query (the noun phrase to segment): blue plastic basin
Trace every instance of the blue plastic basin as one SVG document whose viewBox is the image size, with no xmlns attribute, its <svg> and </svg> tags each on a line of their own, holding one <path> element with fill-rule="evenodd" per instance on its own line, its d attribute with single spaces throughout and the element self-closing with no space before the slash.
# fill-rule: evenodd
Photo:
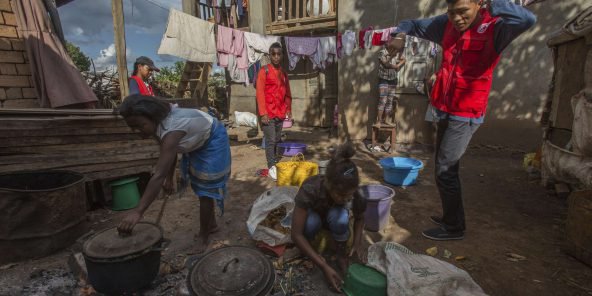
<svg viewBox="0 0 592 296">
<path fill-rule="evenodd" d="M 385 182 L 393 185 L 400 186 L 407 186 L 415 184 L 418 176 L 419 172 L 424 166 L 422 162 L 418 160 L 413 158 L 399 157 L 389 157 L 387 158 L 382 158 L 379 162 L 383 169 L 384 179 Z"/>
</svg>

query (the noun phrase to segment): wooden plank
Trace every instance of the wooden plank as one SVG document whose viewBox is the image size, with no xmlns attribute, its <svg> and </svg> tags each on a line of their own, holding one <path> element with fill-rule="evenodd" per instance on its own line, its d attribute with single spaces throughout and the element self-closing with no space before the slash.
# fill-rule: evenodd
<svg viewBox="0 0 592 296">
<path fill-rule="evenodd" d="M 320 0 L 319 3 L 320 4 L 319 7 L 319 15 L 318 13 L 319 17 L 321 15 L 323 15 L 323 2 L 325 1 Z M 313 10 L 313 16 L 314 14 L 314 8 Z M 311 2 L 314 3 L 314 1 Z"/>
<path fill-rule="evenodd" d="M 72 163 L 78 163 L 80 160 L 85 161 L 86 159 L 99 161 L 93 163 L 101 163 L 109 161 L 112 157 L 121 157 L 118 159 L 125 161 L 135 159 L 139 159 L 134 155 L 150 155 L 148 158 L 158 157 L 159 153 L 159 148 L 150 146 L 148 147 L 130 147 L 123 149 L 117 149 L 113 148 L 100 150 L 78 151 L 56 151 L 39 154 L 24 154 L 0 156 L 0 165 L 6 165 L 41 162 L 59 160 L 65 165 Z"/>
<path fill-rule="evenodd" d="M 68 169 L 84 174 L 91 173 L 101 172 L 140 166 L 155 166 L 158 159 L 154 158 L 155 159 L 150 159 L 131 161 L 125 162 L 109 163 L 105 163 L 94 165 L 88 165 L 73 167 L 69 167 Z"/>
<path fill-rule="evenodd" d="M 329 20 L 336 20 L 336 15 L 321 15 L 323 16 L 311 17 L 306 17 L 297 19 L 293 19 L 284 21 L 277 21 L 270 25 L 267 26 L 270 26 L 280 25 L 289 24 L 295 24 L 300 23 L 300 24 L 308 22 L 319 22 Z"/>
<path fill-rule="evenodd" d="M 98 135 L 81 135 L 74 137 L 23 137 L 3 138 L 0 142 L 0 153 L 5 150 L 2 148 L 11 147 L 15 148 L 22 147 L 33 147 L 49 145 L 63 145 L 74 144 L 97 143 L 104 141 L 108 142 L 113 141 L 136 140 L 140 140 L 143 138 L 138 134 L 102 134 Z M 34 148 L 38 150 L 43 148 Z"/>
<path fill-rule="evenodd" d="M 129 95 L 128 76 L 126 54 L 126 49 L 125 26 L 123 10 L 123 0 L 112 0 L 112 11 L 114 31 L 115 46 L 116 50 L 118 71 L 120 87 L 121 97 L 122 100 Z"/>
<path fill-rule="evenodd" d="M 106 128 L 91 128 L 87 129 L 83 128 L 67 128 L 51 130 L 52 129 L 44 130 L 0 130 L 0 138 L 9 138 L 22 136 L 25 137 L 29 137 L 66 136 L 75 136 L 91 134 L 129 134 L 133 132 L 129 127 L 110 127 Z"/>
<path fill-rule="evenodd" d="M 69 167 L 86 165 L 99 164 L 107 162 L 123 162 L 135 160 L 158 158 L 159 154 L 158 152 L 146 152 L 144 153 L 138 153 L 122 155 L 115 155 L 111 156 L 107 159 L 103 156 L 88 158 L 72 159 L 68 159 L 63 156 L 57 157 L 46 157 L 45 159 L 41 158 L 32 163 L 24 163 L 1 165 L 0 168 L 0 172 L 9 172 L 23 170 L 32 170 L 55 169 L 61 169 Z M 0 163 L 2 163 L 4 157 L 0 157 Z"/>
<path fill-rule="evenodd" d="M 151 172 L 153 167 L 154 166 L 150 166 L 146 165 L 145 166 L 141 166 L 126 168 L 115 170 L 106 171 L 91 173 L 86 173 L 85 176 L 91 180 L 97 180 L 111 178 L 116 178 L 131 175 L 133 175 L 145 172 Z"/>
<path fill-rule="evenodd" d="M 304 0 L 295 0 L 296 2 L 296 12 L 295 16 L 298 20 L 301 16 L 300 7 L 300 3 Z M 303 6 L 305 6 L 304 3 Z"/>
<path fill-rule="evenodd" d="M 74 143 L 51 145 L 43 145 L 43 147 L 33 146 L 9 146 L 4 148 L 0 148 L 0 155 L 15 154 L 44 154 L 73 151 L 88 151 L 92 150 L 94 151 L 104 149 L 123 149 L 154 146 L 159 147 L 155 140 L 124 140 L 122 141 L 113 141 L 82 143 Z"/>
<path fill-rule="evenodd" d="M 42 129 L 73 128 L 98 128 L 121 127 L 128 127 L 124 120 L 120 120 L 103 119 L 93 120 L 86 118 L 74 118 L 60 119 L 56 118 L 46 119 L 35 118 L 9 119 L 0 118 L 0 130 L 33 130 Z"/>
<path fill-rule="evenodd" d="M 287 7 L 286 4 L 286 0 L 282 0 L 282 20 L 286 20 L 287 19 L 286 16 Z"/>
<path fill-rule="evenodd" d="M 331 21 L 329 22 L 316 24 L 306 25 L 296 26 L 287 28 L 277 29 L 269 29 L 267 30 L 267 34 L 285 34 L 305 31 L 317 29 L 324 29 L 335 28 L 337 25 L 337 21 Z"/>
<path fill-rule="evenodd" d="M 122 118 L 115 114 L 114 110 L 110 109 L 55 109 L 33 108 L 28 109 L 8 108 L 0 108 L 0 117 L 7 115 L 45 115 L 49 116 L 66 115 L 68 116 L 73 115 L 88 115 L 92 116 L 107 115 L 112 115 L 112 117 L 117 117 Z"/>
<path fill-rule="evenodd" d="M 275 8 L 274 6 L 275 11 L 273 11 L 273 15 L 272 22 L 276 22 L 278 21 L 279 9 L 279 1 L 277 0 L 275 0 Z"/>
</svg>

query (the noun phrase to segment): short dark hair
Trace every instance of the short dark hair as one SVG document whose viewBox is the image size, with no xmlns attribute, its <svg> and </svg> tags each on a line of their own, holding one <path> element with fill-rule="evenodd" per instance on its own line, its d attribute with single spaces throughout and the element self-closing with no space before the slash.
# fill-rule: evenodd
<svg viewBox="0 0 592 296">
<path fill-rule="evenodd" d="M 152 96 L 146 96 L 138 94 L 127 96 L 118 109 L 119 114 L 125 118 L 132 116 L 144 116 L 156 124 L 160 123 L 167 117 L 171 110 L 171 107 L 169 103 L 165 101 Z"/>
<path fill-rule="evenodd" d="M 283 49 L 281 44 L 278 42 L 273 43 L 270 47 L 269 50 L 270 54 L 273 49 L 278 49 L 282 50 Z"/>
<path fill-rule="evenodd" d="M 358 188 L 360 183 L 360 179 L 357 166 L 355 164 L 351 159 L 355 154 L 355 149 L 352 143 L 349 142 L 339 147 L 327 165 L 326 173 L 325 177 L 329 188 L 332 190 L 337 190 L 341 192 Z"/>
</svg>

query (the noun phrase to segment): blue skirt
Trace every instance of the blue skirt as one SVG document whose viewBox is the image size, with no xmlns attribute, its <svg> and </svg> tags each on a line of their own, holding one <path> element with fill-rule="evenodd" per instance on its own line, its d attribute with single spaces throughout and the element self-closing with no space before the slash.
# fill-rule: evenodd
<svg viewBox="0 0 592 296">
<path fill-rule="evenodd" d="M 194 193 L 199 197 L 205 197 L 214 199 L 219 207 L 222 214 L 224 210 L 224 199 L 227 194 L 226 184 L 230 177 L 231 165 L 231 157 L 229 139 L 225 128 L 223 124 L 217 120 L 214 120 L 210 133 L 210 137 L 202 147 L 191 152 L 183 154 L 180 166 L 181 173 L 184 184 L 188 184 L 189 180 Z"/>
</svg>

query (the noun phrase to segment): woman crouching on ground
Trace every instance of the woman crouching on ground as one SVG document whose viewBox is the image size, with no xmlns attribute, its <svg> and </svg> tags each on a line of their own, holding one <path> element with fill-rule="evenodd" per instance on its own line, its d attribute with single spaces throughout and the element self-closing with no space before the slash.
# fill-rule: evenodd
<svg viewBox="0 0 592 296">
<path fill-rule="evenodd" d="M 138 131 L 145 137 L 155 137 L 160 144 L 160 154 L 153 174 L 140 201 L 139 205 L 127 215 L 118 227 L 121 232 L 130 232 L 159 193 L 162 186 L 168 194 L 173 190 L 173 180 L 177 159 L 177 153 L 184 153 L 180 166 L 182 179 L 186 185 L 189 180 L 194 193 L 198 196 L 200 203 L 200 228 L 197 253 L 201 253 L 207 249 L 210 233 L 217 231 L 218 227 L 216 223 L 214 203 L 218 205 L 223 213 L 223 203 L 226 192 L 226 183 L 230 176 L 231 159 L 229 141 L 224 125 L 208 114 L 198 110 L 173 107 L 168 103 L 151 96 L 133 95 L 126 98 L 119 108 L 119 112 L 124 118 L 128 126 Z"/>
<path fill-rule="evenodd" d="M 292 222 L 292 240 L 304 255 L 308 256 L 317 266 L 321 268 L 330 286 L 339 292 L 342 284 L 342 278 L 325 260 L 321 255 L 316 253 L 311 244 L 317 234 L 323 228 L 329 231 L 334 241 L 340 270 L 345 273 L 349 262 L 348 258 L 361 250 L 361 242 L 364 225 L 364 214 L 366 207 L 366 202 L 358 191 L 360 181 L 357 167 L 351 159 L 355 153 L 354 147 L 349 143 L 340 147 L 330 161 L 327 167 L 325 176 L 318 175 L 308 178 L 302 185 L 295 198 L 295 206 Z M 353 213 L 354 224 L 353 235 L 353 246 L 349 254 L 347 254 L 347 242 L 350 236 L 349 224 L 350 220 L 350 208 Z"/>
</svg>

